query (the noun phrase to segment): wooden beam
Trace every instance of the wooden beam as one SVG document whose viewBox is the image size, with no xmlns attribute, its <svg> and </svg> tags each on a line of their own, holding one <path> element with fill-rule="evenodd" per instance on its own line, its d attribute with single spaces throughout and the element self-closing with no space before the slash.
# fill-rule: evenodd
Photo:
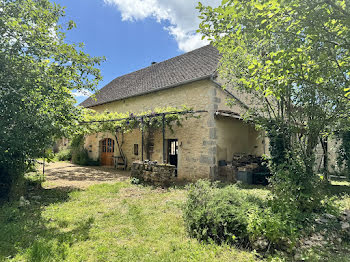
<svg viewBox="0 0 350 262">
<path fill-rule="evenodd" d="M 182 115 L 189 114 L 202 113 L 206 113 L 209 111 L 205 110 L 190 111 L 192 110 L 188 111 L 170 112 L 151 114 L 144 115 L 142 116 L 130 117 L 117 119 L 105 120 L 97 121 L 79 122 L 79 124 L 99 123 L 110 122 L 114 122 L 123 120 L 138 119 L 142 119 L 145 117 L 155 117 L 163 115 L 173 115 L 177 114 Z"/>
<path fill-rule="evenodd" d="M 163 149 L 163 163 L 166 163 L 166 159 L 165 144 L 165 114 L 163 114 L 162 117 L 162 133 Z"/>
</svg>

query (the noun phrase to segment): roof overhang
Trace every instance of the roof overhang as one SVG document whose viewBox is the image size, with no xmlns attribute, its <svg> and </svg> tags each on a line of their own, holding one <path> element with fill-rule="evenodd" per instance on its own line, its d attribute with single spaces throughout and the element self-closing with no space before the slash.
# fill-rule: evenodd
<svg viewBox="0 0 350 262">
<path fill-rule="evenodd" d="M 237 113 L 232 111 L 226 110 L 217 110 L 214 114 L 215 117 L 221 116 L 222 117 L 226 117 L 240 120 L 244 120 L 243 119 L 240 115 L 240 114 Z"/>
</svg>

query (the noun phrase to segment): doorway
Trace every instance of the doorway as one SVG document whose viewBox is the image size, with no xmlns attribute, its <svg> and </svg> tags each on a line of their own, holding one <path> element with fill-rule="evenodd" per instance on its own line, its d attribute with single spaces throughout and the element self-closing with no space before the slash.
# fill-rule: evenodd
<svg viewBox="0 0 350 262">
<path fill-rule="evenodd" d="M 114 166 L 114 140 L 109 138 L 105 138 L 107 139 L 102 140 L 101 157 L 101 165 L 104 166 Z"/>
<path fill-rule="evenodd" d="M 178 140 L 176 139 L 168 139 L 168 160 L 167 162 L 172 165 L 175 165 L 177 169 L 178 163 Z"/>
</svg>

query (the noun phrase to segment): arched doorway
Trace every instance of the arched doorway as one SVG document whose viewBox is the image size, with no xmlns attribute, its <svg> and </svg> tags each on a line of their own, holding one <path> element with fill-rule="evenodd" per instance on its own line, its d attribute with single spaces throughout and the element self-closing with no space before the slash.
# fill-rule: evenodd
<svg viewBox="0 0 350 262">
<path fill-rule="evenodd" d="M 114 153 L 114 149 L 115 143 L 114 145 L 114 140 L 109 138 L 107 138 L 101 141 L 101 165 L 104 166 L 114 166 L 114 157 L 113 159 Z"/>
</svg>

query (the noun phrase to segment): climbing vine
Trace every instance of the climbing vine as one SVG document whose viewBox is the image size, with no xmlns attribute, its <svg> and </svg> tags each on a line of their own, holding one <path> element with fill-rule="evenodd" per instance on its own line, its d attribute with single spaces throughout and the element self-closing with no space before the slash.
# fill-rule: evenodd
<svg viewBox="0 0 350 262">
<path fill-rule="evenodd" d="M 156 108 L 152 111 L 150 110 L 137 114 L 132 112 L 122 113 L 106 111 L 102 113 L 98 113 L 93 110 L 87 109 L 85 110 L 81 119 L 80 124 L 76 130 L 76 134 L 82 134 L 87 135 L 102 132 L 107 132 L 116 133 L 114 132 L 126 133 L 136 129 L 143 129 L 145 132 L 148 129 L 161 129 L 163 125 L 163 113 L 164 115 L 164 126 L 173 132 L 173 125 L 181 126 L 183 120 L 190 118 L 199 118 L 191 108 L 184 106 L 180 108 L 169 107 L 163 108 Z"/>
<path fill-rule="evenodd" d="M 199 118 L 198 114 L 190 108 L 183 106 L 180 108 L 171 107 L 159 108 L 155 108 L 152 112 L 151 110 L 136 114 L 132 112 L 122 113 L 104 111 L 106 112 L 99 113 L 90 109 L 83 109 L 83 113 L 79 123 L 76 127 L 73 137 L 79 137 L 94 134 L 108 132 L 114 134 L 119 148 L 123 145 L 123 141 L 119 144 L 118 134 L 122 135 L 136 129 L 142 130 L 145 136 L 144 144 L 146 151 L 146 156 L 149 160 L 151 157 L 151 151 L 152 143 L 151 138 L 154 131 L 157 130 L 167 129 L 174 133 L 173 126 L 182 126 L 182 121 L 191 118 Z M 122 151 L 120 151 L 121 156 L 124 157 Z"/>
</svg>

